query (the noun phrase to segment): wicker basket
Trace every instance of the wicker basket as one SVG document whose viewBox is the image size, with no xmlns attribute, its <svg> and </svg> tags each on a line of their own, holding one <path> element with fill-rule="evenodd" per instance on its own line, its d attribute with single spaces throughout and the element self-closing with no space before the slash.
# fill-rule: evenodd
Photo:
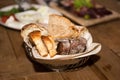
<svg viewBox="0 0 120 80">
<path fill-rule="evenodd" d="M 61 71 L 63 70 L 75 68 L 82 65 L 88 60 L 89 56 L 96 54 L 101 50 L 101 44 L 99 43 L 93 43 L 93 40 L 91 35 L 87 29 L 86 33 L 85 31 L 84 34 L 81 34 L 81 37 L 85 38 L 87 40 L 86 49 L 84 52 L 75 54 L 67 55 L 55 55 L 55 56 L 51 58 L 49 55 L 49 54 L 45 57 L 40 56 L 38 52 L 35 47 L 32 46 L 27 39 L 28 38 L 24 39 L 25 44 L 24 46 L 27 52 L 27 55 L 29 55 L 31 59 L 32 59 L 38 62 L 39 63 L 43 64 L 44 65 L 52 70 L 57 71 Z M 82 27 L 84 26 L 82 26 L 75 26 L 79 28 Z"/>
<path fill-rule="evenodd" d="M 90 55 L 86 56 L 82 56 L 77 58 L 73 58 L 59 59 L 50 59 L 52 60 L 48 59 L 45 59 L 35 58 L 35 56 L 34 56 L 31 48 L 25 43 L 24 42 L 24 46 L 27 54 L 32 60 L 39 62 L 38 63 L 42 64 L 48 68 L 54 71 L 58 71 L 56 72 L 67 70 L 75 69 L 81 66 L 86 63 L 90 56 Z M 99 50 L 100 52 L 101 47 L 98 48 L 100 48 Z M 95 55 L 93 54 L 92 54 L 91 55 Z"/>
</svg>

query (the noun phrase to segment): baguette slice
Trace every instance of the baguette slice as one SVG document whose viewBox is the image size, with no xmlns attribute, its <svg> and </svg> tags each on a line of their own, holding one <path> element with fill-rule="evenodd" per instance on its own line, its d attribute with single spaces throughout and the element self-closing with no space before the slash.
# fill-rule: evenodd
<svg viewBox="0 0 120 80">
<path fill-rule="evenodd" d="M 56 49 L 55 43 L 53 37 L 51 36 L 43 36 L 41 37 L 48 50 L 50 57 L 51 57 L 55 56 L 57 52 Z"/>
<path fill-rule="evenodd" d="M 30 33 L 29 36 L 29 37 L 32 42 L 32 44 L 33 42 L 38 52 L 42 57 L 43 55 L 43 57 L 48 55 L 48 52 L 46 47 L 43 42 L 41 38 L 41 34 L 40 31 L 34 31 Z"/>
</svg>

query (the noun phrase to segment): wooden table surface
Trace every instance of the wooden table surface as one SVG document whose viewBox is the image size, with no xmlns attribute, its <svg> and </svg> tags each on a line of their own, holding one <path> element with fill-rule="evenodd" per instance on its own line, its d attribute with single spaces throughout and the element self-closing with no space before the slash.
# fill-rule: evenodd
<svg viewBox="0 0 120 80">
<path fill-rule="evenodd" d="M 20 31 L 15 30 L 7 28 L 1 25 L 0 26 L 0 80 L 120 80 L 120 19 L 115 19 L 117 20 L 114 20 L 96 25 L 92 26 L 88 28 L 92 35 L 94 40 L 94 42 L 98 42 L 102 44 L 102 49 L 97 56 L 95 56 L 91 57 L 86 65 L 86 66 L 83 67 L 76 70 L 67 71 L 61 72 L 54 72 L 42 66 L 42 65 L 35 62 L 31 62 L 26 56 L 26 54 L 25 50 L 23 46 L 23 41 L 20 35 Z M 99 2 L 109 8 L 114 10 L 118 12 L 120 12 L 120 1 L 118 4 L 117 0 L 96 0 Z M 14 4 L 14 1 L 12 0 L 1 0 L 0 3 L 0 8 L 12 4 Z"/>
</svg>

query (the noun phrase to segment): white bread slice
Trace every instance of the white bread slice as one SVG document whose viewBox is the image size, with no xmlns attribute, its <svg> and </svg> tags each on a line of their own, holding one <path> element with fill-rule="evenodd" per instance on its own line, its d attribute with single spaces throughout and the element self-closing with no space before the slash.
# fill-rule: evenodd
<svg viewBox="0 0 120 80">
<path fill-rule="evenodd" d="M 73 36 L 74 32 L 76 31 L 74 27 L 75 25 L 68 19 L 62 16 L 54 14 L 53 14 L 49 16 L 48 29 L 48 31 L 50 34 L 51 35 L 55 38 L 68 38 L 72 36 Z"/>
<path fill-rule="evenodd" d="M 50 57 L 51 57 L 55 56 L 57 52 L 56 49 L 55 43 L 53 37 L 51 36 L 43 36 L 41 37 L 48 50 Z"/>
<path fill-rule="evenodd" d="M 30 33 L 29 36 L 32 41 L 35 45 L 36 49 L 37 49 L 39 54 L 42 56 L 47 56 L 48 54 L 47 48 L 46 47 L 43 42 L 41 38 L 41 34 L 40 31 L 34 31 Z"/>
</svg>

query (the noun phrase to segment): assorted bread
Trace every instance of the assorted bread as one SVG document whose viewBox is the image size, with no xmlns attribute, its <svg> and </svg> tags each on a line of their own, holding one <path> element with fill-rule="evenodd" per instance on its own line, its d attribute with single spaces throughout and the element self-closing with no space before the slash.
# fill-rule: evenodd
<svg viewBox="0 0 120 80">
<path fill-rule="evenodd" d="M 53 14 L 49 16 L 49 20 L 48 25 L 47 25 L 32 23 L 24 26 L 21 31 L 21 35 L 26 43 L 32 48 L 33 47 L 35 47 L 39 54 L 43 57 L 48 56 L 53 57 L 58 54 L 59 55 L 65 55 L 77 53 L 82 52 L 86 49 L 86 46 L 87 40 L 81 36 L 88 30 L 84 27 L 76 27 L 76 25 L 74 24 L 68 19 L 62 16 L 54 14 Z"/>
<path fill-rule="evenodd" d="M 47 30 L 45 29 L 43 25 L 34 23 L 30 23 L 30 24 L 24 26 L 21 31 L 21 36 L 22 36 L 24 40 L 29 46 L 29 47 L 33 48 L 31 47 L 35 47 L 39 54 L 44 57 L 48 55 L 49 53 L 50 57 L 53 57 L 57 52 L 56 53 L 54 38 L 53 40 L 52 36 L 49 35 Z"/>
</svg>

